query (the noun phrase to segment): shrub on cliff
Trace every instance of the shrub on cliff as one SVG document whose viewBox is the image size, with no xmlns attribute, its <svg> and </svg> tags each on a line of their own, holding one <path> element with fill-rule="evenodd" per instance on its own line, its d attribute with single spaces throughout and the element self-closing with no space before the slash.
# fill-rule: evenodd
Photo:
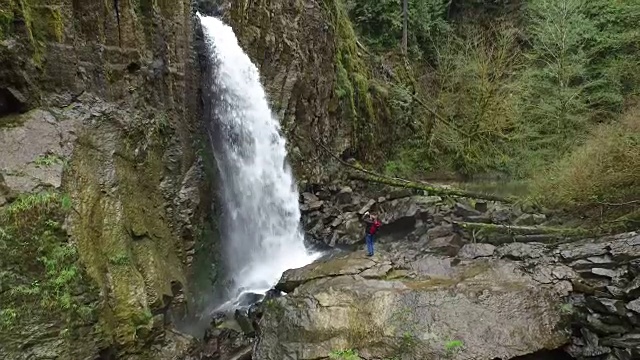
<svg viewBox="0 0 640 360">
<path fill-rule="evenodd" d="M 640 106 L 636 106 L 625 114 L 620 122 L 597 126 L 585 143 L 557 162 L 547 171 L 540 173 L 534 181 L 534 188 L 540 200 L 548 206 L 569 208 L 597 206 L 618 207 L 640 199 Z"/>
<path fill-rule="evenodd" d="M 65 327 L 72 322 L 82 322 L 91 317 L 92 309 L 83 303 L 82 295 L 87 289 L 82 277 L 82 270 L 77 266 L 78 256 L 76 247 L 69 240 L 63 225 L 66 214 L 71 210 L 71 201 L 68 196 L 55 192 L 44 192 L 35 194 L 23 195 L 7 206 L 0 209 L 0 287 L 0 302 L 2 306 L 0 313 L 0 329 L 16 329 L 13 327 L 29 327 L 32 322 L 54 319 L 61 321 L 61 326 Z M 0 341 L 10 341 L 0 336 Z"/>
</svg>

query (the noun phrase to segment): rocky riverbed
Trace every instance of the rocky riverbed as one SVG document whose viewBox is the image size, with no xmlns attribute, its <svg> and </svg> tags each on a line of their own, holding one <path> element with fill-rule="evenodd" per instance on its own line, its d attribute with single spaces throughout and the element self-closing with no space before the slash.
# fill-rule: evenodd
<svg viewBox="0 0 640 360">
<path fill-rule="evenodd" d="M 228 349 L 227 355 L 210 358 L 231 359 L 249 358 L 248 348 L 252 348 L 252 359 L 325 359 L 356 354 L 364 359 L 614 359 L 624 360 L 640 358 L 640 232 L 594 239 L 548 240 L 537 242 L 495 241 L 496 233 L 472 233 L 456 224 L 463 222 L 523 225 L 553 224 L 553 217 L 526 209 L 494 203 L 457 201 L 396 189 L 368 189 L 351 186 L 330 186 L 303 193 L 301 197 L 305 228 L 312 242 L 333 248 L 325 258 L 304 268 L 287 270 L 267 300 L 235 315 L 241 325 L 228 330 L 228 321 L 217 327 L 216 347 Z M 377 243 L 377 253 L 372 259 L 365 256 L 362 237 L 363 229 L 359 217 L 367 210 L 379 211 L 384 224 Z M 231 337 L 236 340 L 235 347 L 226 345 Z"/>
</svg>

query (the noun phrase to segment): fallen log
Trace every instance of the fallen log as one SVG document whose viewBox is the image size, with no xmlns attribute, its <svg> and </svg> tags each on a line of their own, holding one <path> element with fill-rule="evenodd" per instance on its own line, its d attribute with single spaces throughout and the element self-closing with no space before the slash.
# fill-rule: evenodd
<svg viewBox="0 0 640 360">
<path fill-rule="evenodd" d="M 530 225 L 532 226 L 514 225 L 490 224 L 474 222 L 458 221 L 453 221 L 454 224 L 465 230 L 481 230 L 487 233 L 507 233 L 517 235 L 551 234 L 574 234 L 582 236 L 591 233 L 584 229 L 568 228 L 549 226 L 542 226 Z"/>
<path fill-rule="evenodd" d="M 485 235 L 483 234 L 475 234 L 475 242 L 484 243 L 488 243 L 497 246 L 513 242 L 522 243 L 533 243 L 556 244 L 567 242 L 575 237 L 567 237 L 561 234 L 534 234 L 524 235 L 502 234 Z"/>
<path fill-rule="evenodd" d="M 494 245 L 498 245 L 510 242 L 521 242 L 525 243 L 530 242 L 553 243 L 561 242 L 576 238 L 581 238 L 593 235 L 593 230 L 581 228 L 571 228 L 538 226 L 521 226 L 481 223 L 454 221 L 453 224 L 460 229 L 465 231 L 472 232 L 471 236 L 477 241 L 489 243 Z"/>
<path fill-rule="evenodd" d="M 504 197 L 488 194 L 469 191 L 460 189 L 440 187 L 432 184 L 424 183 L 395 178 L 391 178 L 379 175 L 375 175 L 368 171 L 366 172 L 348 174 L 350 179 L 378 183 L 398 187 L 421 190 L 433 195 L 450 196 L 470 198 L 507 203 L 513 203 L 516 199 L 512 197 Z"/>
<path fill-rule="evenodd" d="M 486 233 L 508 233 L 516 235 L 552 234 L 557 234 L 581 236 L 592 234 L 594 230 L 590 230 L 582 228 L 570 228 L 546 226 L 525 226 L 493 224 L 473 222 L 453 221 L 453 223 L 463 229 L 468 230 L 484 231 Z"/>
<path fill-rule="evenodd" d="M 238 351 L 234 356 L 229 359 L 231 360 L 251 360 L 252 356 L 252 346 L 248 346 Z"/>
</svg>

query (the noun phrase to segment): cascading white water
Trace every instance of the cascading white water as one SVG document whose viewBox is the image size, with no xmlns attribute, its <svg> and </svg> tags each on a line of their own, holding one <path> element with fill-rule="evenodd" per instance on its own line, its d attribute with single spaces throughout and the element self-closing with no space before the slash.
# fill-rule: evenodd
<svg viewBox="0 0 640 360">
<path fill-rule="evenodd" d="M 275 284 L 285 270 L 310 264 L 317 256 L 305 248 L 300 227 L 300 215 L 296 185 L 286 160 L 285 141 L 281 135 L 279 123 L 270 110 L 264 90 L 260 83 L 258 70 L 239 45 L 232 28 L 216 18 L 199 15 L 210 59 L 214 68 L 207 80 L 215 93 L 215 98 L 204 100 L 212 102 L 209 115 L 215 119 L 217 132 L 216 160 L 221 176 L 221 187 L 225 211 L 225 222 L 223 230 L 223 242 L 226 266 L 232 289 L 231 300 L 227 305 L 233 305 L 233 298 L 245 292 L 264 293 Z"/>
</svg>

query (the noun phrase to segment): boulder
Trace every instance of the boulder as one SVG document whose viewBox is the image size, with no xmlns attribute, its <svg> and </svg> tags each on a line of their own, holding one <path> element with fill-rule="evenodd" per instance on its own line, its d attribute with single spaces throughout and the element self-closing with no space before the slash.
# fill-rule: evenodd
<svg viewBox="0 0 640 360">
<path fill-rule="evenodd" d="M 533 243 L 521 243 L 513 242 L 500 247 L 497 252 L 499 256 L 516 260 L 531 259 L 542 257 L 546 250 L 545 244 Z"/>
<path fill-rule="evenodd" d="M 482 213 L 469 205 L 458 202 L 454 205 L 454 214 L 461 217 L 466 218 L 467 218 L 471 216 L 480 216 Z"/>
<path fill-rule="evenodd" d="M 449 275 L 410 278 L 402 276 L 393 276 L 395 264 L 351 254 L 344 257 L 329 260 L 300 269 L 287 271 L 278 285 L 289 291 L 289 295 L 271 301 L 260 322 L 260 335 L 254 350 L 253 359 L 259 360 L 295 358 L 300 360 L 323 359 L 336 350 L 356 349 L 363 358 L 374 359 L 398 358 L 417 359 L 491 359 L 495 358 L 508 359 L 547 348 L 556 348 L 568 342 L 567 326 L 560 312 L 562 302 L 559 294 L 551 287 L 540 285 L 529 276 L 515 269 L 511 262 L 500 260 L 486 261 L 478 260 L 466 265 L 452 268 Z M 451 340 L 464 345 L 455 352 L 446 351 Z"/>
<path fill-rule="evenodd" d="M 385 196 L 387 200 L 393 200 L 411 196 L 413 192 L 409 189 L 403 188 L 399 188 L 401 189 L 394 189 L 392 190 Z"/>
<path fill-rule="evenodd" d="M 247 310 L 236 309 L 234 313 L 234 318 L 237 322 L 243 332 L 245 336 L 251 337 L 255 336 L 255 330 L 253 326 L 252 322 L 249 317 Z"/>
<path fill-rule="evenodd" d="M 480 214 L 482 215 L 474 215 L 465 217 L 465 221 L 473 223 L 482 223 L 489 224 L 493 221 L 492 220 L 490 216 L 485 214 Z"/>
<path fill-rule="evenodd" d="M 370 258 L 360 257 L 353 255 L 330 259 L 313 263 L 301 268 L 288 270 L 287 269 L 274 289 L 288 293 L 292 291 L 299 286 L 311 280 L 329 277 L 334 277 L 340 275 L 356 275 L 375 266 L 377 262 Z"/>
<path fill-rule="evenodd" d="M 620 272 L 615 270 L 604 268 L 593 268 L 589 271 L 593 274 L 598 276 L 605 277 L 613 279 L 617 278 L 620 274 Z"/>
<path fill-rule="evenodd" d="M 518 217 L 514 222 L 515 225 L 525 225 L 523 226 L 539 225 L 545 222 L 547 217 L 543 214 L 533 214 L 525 213 Z"/>
<path fill-rule="evenodd" d="M 335 200 L 338 204 L 342 205 L 347 204 L 351 204 L 353 199 L 353 191 L 350 187 L 346 186 L 342 188 L 341 189 L 339 193 L 335 195 Z"/>
<path fill-rule="evenodd" d="M 17 192 L 21 193 L 32 192 L 40 188 L 60 188 L 62 181 L 64 159 L 70 156 L 71 150 L 64 144 L 74 139 L 73 127 L 78 125 L 77 119 L 66 120 L 62 123 L 58 122 L 51 112 L 38 109 L 18 116 L 21 127 L 0 127 L 0 148 L 2 152 L 0 159 L 0 172 L 4 173 L 4 184 L 0 185 L 0 196 L 5 192 Z"/>
<path fill-rule="evenodd" d="M 434 239 L 448 236 L 452 234 L 453 234 L 453 226 L 449 224 L 450 225 L 440 225 L 430 229 L 426 231 L 426 237 L 429 239 Z"/>
<path fill-rule="evenodd" d="M 600 346 L 598 336 L 586 328 L 581 328 L 580 331 L 582 338 L 576 337 L 572 338 L 571 344 L 565 348 L 565 351 L 574 358 L 587 358 L 594 357 L 610 353 L 611 349 L 607 347 Z"/>
<path fill-rule="evenodd" d="M 499 224 L 503 224 L 510 223 L 515 217 L 513 210 L 508 207 L 501 205 L 496 204 L 489 212 L 493 223 Z"/>
<path fill-rule="evenodd" d="M 323 206 L 324 205 L 324 201 L 320 200 L 315 200 L 317 201 L 312 201 L 307 203 L 303 203 L 300 207 L 301 212 L 306 213 L 308 213 L 320 210 Z"/>
<path fill-rule="evenodd" d="M 317 196 L 312 193 L 308 192 L 304 192 L 301 194 L 302 200 L 303 198 L 303 203 L 307 203 L 316 202 L 320 200 Z"/>
<path fill-rule="evenodd" d="M 250 339 L 242 333 L 230 328 L 211 328 L 206 331 L 204 336 L 202 348 L 199 352 L 197 359 L 226 359 L 249 360 L 252 348 Z M 249 356 L 242 356 L 242 354 L 248 354 Z"/>
<path fill-rule="evenodd" d="M 363 240 L 364 236 L 364 225 L 359 219 L 354 217 L 349 217 L 337 228 L 349 238 L 351 243 L 354 244 L 359 242 Z"/>
<path fill-rule="evenodd" d="M 619 315 L 624 316 L 625 312 L 625 305 L 622 301 L 613 299 L 596 297 L 590 296 L 586 298 L 586 303 L 590 308 L 602 313 L 607 314 Z"/>
<path fill-rule="evenodd" d="M 460 250 L 457 255 L 461 258 L 466 259 L 473 259 L 481 257 L 489 257 L 493 255 L 496 249 L 495 245 L 484 243 L 471 243 L 469 244 L 465 244 Z"/>
<path fill-rule="evenodd" d="M 621 234 L 610 237 L 606 244 L 610 248 L 609 252 L 616 261 L 627 261 L 640 258 L 640 232 L 632 232 L 630 233 Z"/>
<path fill-rule="evenodd" d="M 620 336 L 616 336 L 607 338 L 603 338 L 602 341 L 603 345 L 611 346 L 621 348 L 635 349 L 635 354 L 640 354 L 640 333 L 630 333 L 632 334 L 627 334 Z"/>
<path fill-rule="evenodd" d="M 483 213 L 487 212 L 488 208 L 488 203 L 485 201 L 477 201 L 474 206 L 475 210 L 479 211 L 479 212 Z"/>
<path fill-rule="evenodd" d="M 447 236 L 434 239 L 428 242 L 427 247 L 436 253 L 437 253 L 449 256 L 456 256 L 461 248 L 464 244 L 461 238 L 458 234 L 454 234 Z"/>
<path fill-rule="evenodd" d="M 330 226 L 333 228 L 337 227 L 338 226 L 343 223 L 343 218 L 342 216 L 338 216 L 331 222 Z"/>
<path fill-rule="evenodd" d="M 639 297 L 640 297 L 640 276 L 636 276 L 625 289 L 624 291 L 627 296 L 632 298 Z"/>
<path fill-rule="evenodd" d="M 626 308 L 636 313 L 640 314 L 640 299 L 636 299 L 632 301 L 630 301 L 627 305 L 626 303 Z"/>
<path fill-rule="evenodd" d="M 357 213 L 362 216 L 363 215 L 367 212 L 371 210 L 372 206 L 375 205 L 376 201 L 372 199 L 359 209 Z"/>
</svg>

